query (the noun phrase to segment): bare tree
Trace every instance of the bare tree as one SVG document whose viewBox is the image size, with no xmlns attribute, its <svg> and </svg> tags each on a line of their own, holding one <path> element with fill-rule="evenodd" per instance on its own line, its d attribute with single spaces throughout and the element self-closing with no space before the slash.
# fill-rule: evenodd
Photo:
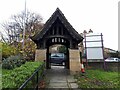
<svg viewBox="0 0 120 90">
<path fill-rule="evenodd" d="M 27 13 L 23 12 L 19 13 L 21 14 L 14 15 L 12 16 L 10 21 L 7 22 L 2 24 L 3 28 L 4 28 L 4 32 L 5 32 L 8 38 L 9 43 L 11 43 L 15 41 L 19 42 L 20 41 L 21 41 L 23 37 L 24 23 L 25 25 L 25 31 L 27 36 L 35 34 L 36 31 L 41 30 L 41 29 L 43 26 L 42 22 L 42 18 L 39 14 L 27 11 Z M 25 23 L 24 21 L 25 19 Z"/>
<path fill-rule="evenodd" d="M 0 42 L 2 42 L 7 43 L 4 36 L 2 32 L 0 32 L 0 39 L 1 37 Z"/>
</svg>

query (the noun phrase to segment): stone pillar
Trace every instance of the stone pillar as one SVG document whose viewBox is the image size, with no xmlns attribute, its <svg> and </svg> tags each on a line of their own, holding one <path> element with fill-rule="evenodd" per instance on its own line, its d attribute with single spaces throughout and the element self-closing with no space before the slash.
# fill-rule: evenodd
<svg viewBox="0 0 120 90">
<path fill-rule="evenodd" d="M 80 72 L 81 68 L 80 57 L 80 53 L 78 49 L 69 49 L 69 58 L 70 66 L 70 70 L 71 74 L 78 72 Z"/>
<path fill-rule="evenodd" d="M 35 61 L 41 61 L 46 60 L 46 49 L 36 49 L 35 57 Z"/>
</svg>

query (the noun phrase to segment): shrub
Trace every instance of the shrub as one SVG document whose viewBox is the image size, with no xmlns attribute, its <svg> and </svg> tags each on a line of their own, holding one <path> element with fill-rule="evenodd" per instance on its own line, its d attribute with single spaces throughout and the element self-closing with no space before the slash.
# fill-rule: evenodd
<svg viewBox="0 0 120 90">
<path fill-rule="evenodd" d="M 3 74 L 2 79 L 2 88 L 19 88 L 22 84 L 23 82 L 24 84 L 25 80 L 27 80 L 38 67 L 44 63 L 42 62 L 26 62 L 25 64 L 21 65 L 21 66 L 14 69 L 13 70 L 9 70 L 3 69 L 3 71 L 2 76 Z M 43 70 L 42 68 L 41 72 Z M 32 86 L 31 84 L 30 86 Z"/>
<path fill-rule="evenodd" d="M 59 52 L 64 53 L 68 52 L 67 51 L 67 48 L 63 45 L 58 47 Z"/>
<path fill-rule="evenodd" d="M 19 50 L 15 47 L 5 43 L 2 43 L 2 58 L 7 58 L 12 55 L 15 55 L 19 53 Z"/>
<path fill-rule="evenodd" d="M 7 69 L 12 69 L 16 67 L 18 67 L 25 63 L 25 59 L 24 61 L 21 56 L 15 55 L 17 56 L 11 56 L 6 59 L 3 59 L 2 64 L 2 68 Z"/>
<path fill-rule="evenodd" d="M 35 54 L 36 46 L 34 42 L 29 40 L 26 40 L 25 43 L 24 48 L 24 52 L 22 52 L 23 55 L 26 61 L 27 60 L 28 61 L 35 60 Z"/>
</svg>

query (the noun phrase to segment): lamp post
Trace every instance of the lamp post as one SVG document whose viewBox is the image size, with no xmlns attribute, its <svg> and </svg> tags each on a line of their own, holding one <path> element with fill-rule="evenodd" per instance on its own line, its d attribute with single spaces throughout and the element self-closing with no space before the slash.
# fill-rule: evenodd
<svg viewBox="0 0 120 90">
<path fill-rule="evenodd" d="M 23 41 L 22 46 L 24 51 L 25 38 L 25 34 L 26 24 L 26 0 L 25 1 L 25 7 L 24 14 L 24 18 L 23 22 L 24 20 L 23 24 L 24 22 L 23 33 Z"/>
</svg>

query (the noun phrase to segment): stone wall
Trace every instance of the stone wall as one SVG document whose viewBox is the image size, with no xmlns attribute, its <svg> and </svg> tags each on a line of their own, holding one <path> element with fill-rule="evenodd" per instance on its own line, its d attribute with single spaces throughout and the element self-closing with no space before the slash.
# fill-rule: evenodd
<svg viewBox="0 0 120 90">
<path fill-rule="evenodd" d="M 106 62 L 105 64 L 105 68 L 104 67 L 104 63 L 102 62 L 88 62 L 87 68 L 86 66 L 86 62 L 84 62 L 84 64 L 85 68 L 90 69 L 99 69 L 104 70 L 104 69 L 107 71 L 118 71 L 118 67 L 119 65 L 118 64 L 120 63 L 116 62 Z"/>
<path fill-rule="evenodd" d="M 69 62 L 70 66 L 70 70 L 72 73 L 77 72 L 79 72 L 81 69 L 80 57 L 80 53 L 79 50 L 75 49 L 69 49 L 69 60 L 70 64 Z"/>
<path fill-rule="evenodd" d="M 104 69 L 104 63 L 102 62 L 88 62 L 86 66 L 86 62 L 84 62 L 84 64 L 85 68 L 94 69 Z"/>
<path fill-rule="evenodd" d="M 118 71 L 120 69 L 118 69 L 120 66 L 119 67 L 120 63 L 116 62 L 106 62 L 106 70 L 109 71 Z"/>
<path fill-rule="evenodd" d="M 69 61 L 70 71 L 71 73 L 80 72 L 81 68 L 80 55 L 80 54 L 79 50 L 75 49 L 69 49 Z M 41 61 L 46 60 L 46 49 L 36 49 L 35 60 L 36 61 Z"/>
<path fill-rule="evenodd" d="M 35 57 L 35 61 L 41 61 L 46 60 L 46 49 L 36 49 Z"/>
</svg>

